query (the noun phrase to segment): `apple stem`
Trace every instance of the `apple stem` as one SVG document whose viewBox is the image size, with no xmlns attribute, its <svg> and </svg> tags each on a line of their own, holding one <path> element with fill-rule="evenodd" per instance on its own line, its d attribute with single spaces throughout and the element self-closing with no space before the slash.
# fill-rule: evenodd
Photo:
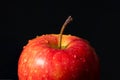
<svg viewBox="0 0 120 80">
<path fill-rule="evenodd" d="M 61 49 L 62 38 L 63 32 L 68 23 L 69 23 L 73 20 L 71 16 L 69 16 L 66 20 L 62 26 L 61 30 L 60 31 L 58 44 L 58 48 Z"/>
</svg>

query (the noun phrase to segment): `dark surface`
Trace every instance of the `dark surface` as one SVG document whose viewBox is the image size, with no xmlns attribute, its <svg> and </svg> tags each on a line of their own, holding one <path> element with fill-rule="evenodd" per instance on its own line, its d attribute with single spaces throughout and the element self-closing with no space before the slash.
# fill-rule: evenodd
<svg viewBox="0 0 120 80">
<path fill-rule="evenodd" d="M 64 33 L 69 34 L 75 35 L 87 39 L 96 50 L 97 53 L 100 59 L 101 67 L 101 80 L 119 80 L 119 58 L 119 51 L 118 53 L 119 47 L 118 45 L 119 41 L 119 36 L 120 18 L 120 2 L 116 0 L 106 1 L 108 0 L 97 0 L 93 1 L 89 0 L 82 1 L 68 0 L 61 1 L 54 0 L 56 1 L 50 0 L 42 0 L 44 1 L 38 0 L 32 0 L 34 1 L 26 0 L 20 0 L 12 1 L 10 0 L 9 2 L 3 1 L 1 7 L 1 13 L 0 18 L 1 16 L 0 29 L 0 79 L 12 79 L 17 80 L 17 65 L 18 59 L 24 45 L 26 45 L 28 40 L 33 38 L 39 35 L 51 33 L 59 33 L 60 28 L 64 22 L 66 18 L 70 15 L 73 17 L 73 22 L 71 22 L 65 30 Z"/>
</svg>

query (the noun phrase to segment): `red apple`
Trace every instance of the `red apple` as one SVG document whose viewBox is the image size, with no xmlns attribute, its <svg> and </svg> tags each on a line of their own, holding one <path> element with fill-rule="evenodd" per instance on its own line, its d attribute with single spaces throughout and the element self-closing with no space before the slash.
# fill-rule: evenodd
<svg viewBox="0 0 120 80">
<path fill-rule="evenodd" d="M 100 80 L 100 74 L 99 76 L 100 71 L 99 66 L 99 61 L 98 57 L 95 52 L 94 48 L 90 45 L 88 41 L 79 37 L 71 35 L 68 35 L 62 34 L 64 28 L 62 28 L 60 36 L 59 34 L 50 34 L 39 36 L 31 40 L 29 40 L 28 44 L 25 46 L 20 56 L 18 64 L 18 74 L 19 80 Z M 69 21 L 71 17 L 69 17 L 69 19 L 67 22 L 69 22 Z M 64 26 L 66 25 L 66 21 L 64 25 Z"/>
</svg>

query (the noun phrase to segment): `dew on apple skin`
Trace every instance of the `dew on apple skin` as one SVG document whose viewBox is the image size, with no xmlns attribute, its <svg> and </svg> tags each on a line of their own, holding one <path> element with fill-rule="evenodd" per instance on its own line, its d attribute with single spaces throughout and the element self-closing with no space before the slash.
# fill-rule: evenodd
<svg viewBox="0 0 120 80">
<path fill-rule="evenodd" d="M 27 76 L 27 72 L 28 71 L 24 70 L 23 75 L 26 76 Z"/>
<path fill-rule="evenodd" d="M 83 62 L 86 62 L 85 58 L 81 58 L 79 59 Z"/>
<path fill-rule="evenodd" d="M 31 42 L 33 40 L 28 40 L 28 42 Z"/>
<path fill-rule="evenodd" d="M 23 46 L 23 50 L 25 47 L 27 46 Z"/>
<path fill-rule="evenodd" d="M 41 80 L 48 80 L 48 79 L 44 73 L 42 77 L 43 79 Z"/>
<path fill-rule="evenodd" d="M 56 66 L 60 65 L 56 63 L 55 66 Z"/>
<path fill-rule="evenodd" d="M 46 75 L 44 73 L 42 77 L 44 77 L 45 79 Z"/>
<path fill-rule="evenodd" d="M 65 70 L 67 70 L 67 67 L 64 67 Z"/>
<path fill-rule="evenodd" d="M 72 56 L 75 58 L 78 56 L 74 55 Z"/>
<path fill-rule="evenodd" d="M 72 76 L 72 78 L 75 78 L 76 77 L 73 73 Z"/>
<path fill-rule="evenodd" d="M 46 75 L 48 72 L 48 70 L 45 70 Z"/>
<path fill-rule="evenodd" d="M 26 57 L 23 61 L 23 64 L 27 62 L 27 61 Z"/>
<path fill-rule="evenodd" d="M 55 57 L 53 55 L 53 60 L 55 60 Z"/>
<path fill-rule="evenodd" d="M 75 63 L 75 61 L 72 61 L 72 63 Z"/>
<path fill-rule="evenodd" d="M 28 80 L 32 80 L 32 77 L 30 76 L 29 75 Z"/>
<path fill-rule="evenodd" d="M 46 41 L 44 42 L 48 44 L 50 42 L 48 40 L 44 40 Z"/>
<path fill-rule="evenodd" d="M 34 70 L 34 73 L 37 73 L 37 70 Z"/>
<path fill-rule="evenodd" d="M 32 66 L 32 63 L 29 63 L 29 66 Z"/>
<path fill-rule="evenodd" d="M 64 60 L 63 64 L 67 64 Z"/>
</svg>

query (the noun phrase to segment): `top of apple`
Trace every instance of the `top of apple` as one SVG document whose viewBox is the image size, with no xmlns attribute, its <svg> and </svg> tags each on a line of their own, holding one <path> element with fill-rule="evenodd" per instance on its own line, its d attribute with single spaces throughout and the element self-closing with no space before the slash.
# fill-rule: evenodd
<svg viewBox="0 0 120 80">
<path fill-rule="evenodd" d="M 45 34 L 47 35 L 38 36 L 35 38 L 31 40 L 30 40 L 28 45 L 30 45 L 36 43 L 38 43 L 35 45 L 42 45 L 40 46 L 44 45 L 44 47 L 46 47 L 56 49 L 67 49 L 74 45 L 78 46 L 80 44 L 81 45 L 85 43 L 85 44 L 89 44 L 90 43 L 86 40 L 82 38 L 72 35 L 68 34 L 70 35 L 64 34 L 62 35 L 61 46 L 61 47 L 58 46 L 59 42 L 59 36 L 61 35 L 57 34 Z"/>
<path fill-rule="evenodd" d="M 73 20 L 71 16 L 69 16 L 66 20 L 61 28 L 60 33 L 58 34 L 48 34 L 40 36 L 36 36 L 39 37 L 35 40 L 38 40 L 41 44 L 41 42 L 45 44 L 47 44 L 47 46 L 48 46 L 55 49 L 66 49 L 70 44 L 71 46 L 71 41 L 73 44 L 73 41 L 79 40 L 77 41 L 81 40 L 87 42 L 87 41 L 79 37 L 75 36 L 68 34 L 70 35 L 63 34 L 63 32 L 68 23 L 72 21 Z"/>
</svg>

